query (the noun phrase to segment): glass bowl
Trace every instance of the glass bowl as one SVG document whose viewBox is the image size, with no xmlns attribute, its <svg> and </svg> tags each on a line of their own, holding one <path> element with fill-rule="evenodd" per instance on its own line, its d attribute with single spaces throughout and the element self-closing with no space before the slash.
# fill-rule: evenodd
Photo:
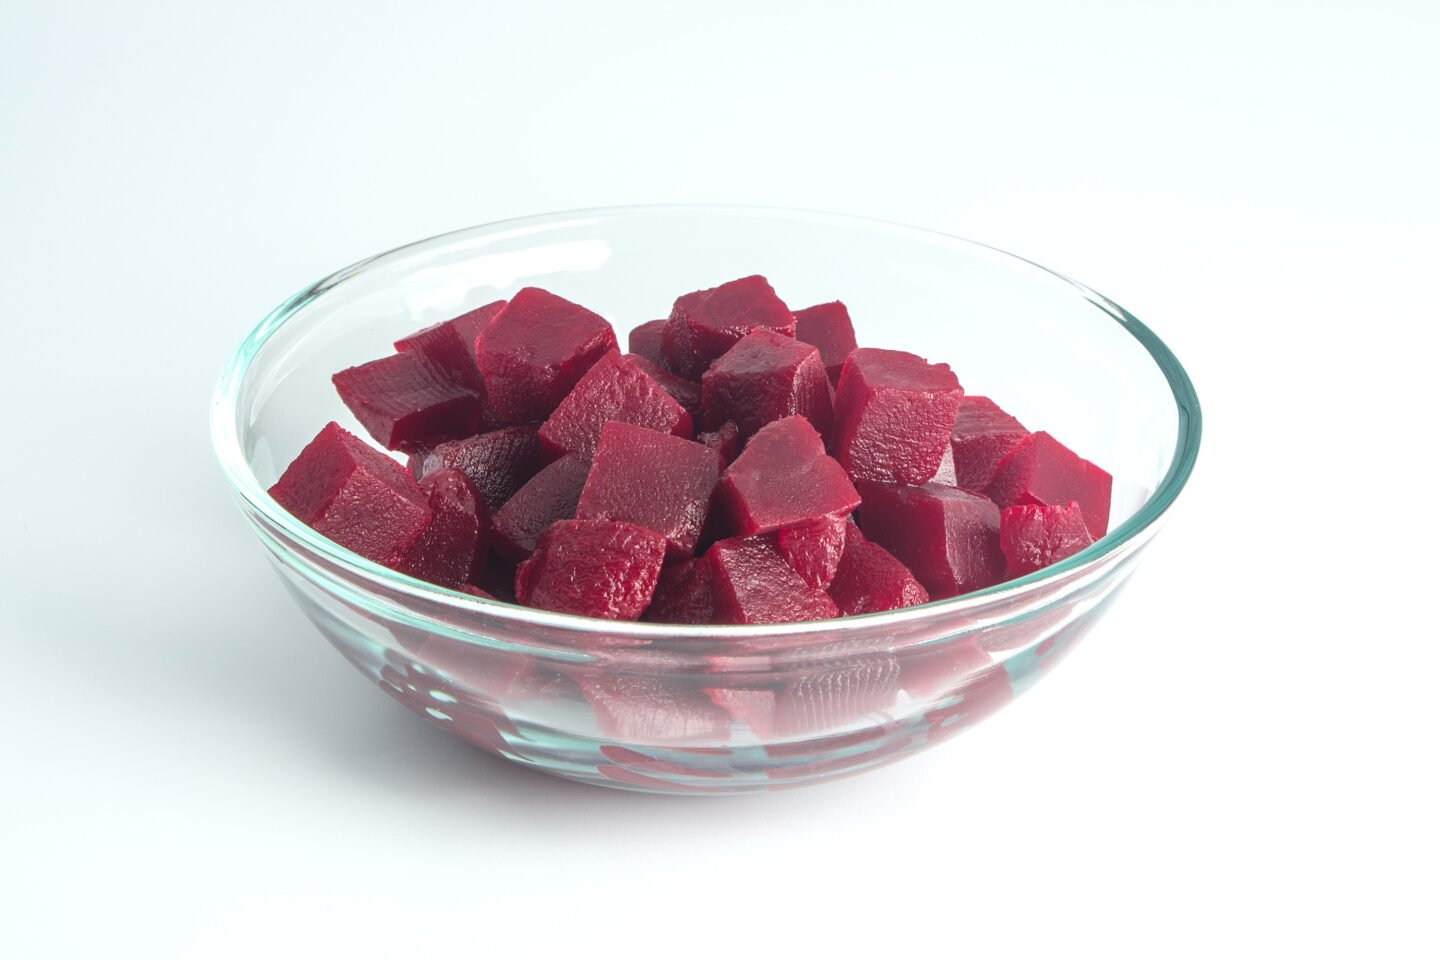
<svg viewBox="0 0 1440 960">
<path fill-rule="evenodd" d="M 476 227 L 405 246 L 335 272 L 282 304 L 241 343 L 216 388 L 212 425 L 215 449 L 240 506 L 296 602 L 341 653 L 384 690 L 436 725 L 516 763 L 582 782 L 660 793 L 719 794 L 788 788 L 879 766 L 946 739 L 1011 701 L 1057 662 L 1105 612 L 1192 471 L 1202 430 L 1198 403 L 1186 373 L 1164 344 L 1124 309 L 1077 283 L 1019 258 L 951 236 L 867 219 L 787 210 L 690 206 L 622 208 L 550 214 Z M 351 553 L 297 521 L 265 493 L 286 465 L 329 419 L 361 432 L 330 386 L 332 372 L 389 353 L 394 339 L 534 284 L 607 316 L 619 332 L 666 314 L 676 295 L 753 273 L 765 274 L 793 308 L 840 298 L 849 306 L 861 344 L 908 350 L 952 366 L 968 392 L 989 395 L 1033 429 L 1044 429 L 1115 475 L 1110 533 L 1089 548 L 1041 572 L 977 592 L 902 610 L 829 621 L 760 626 L 690 626 L 613 622 L 535 610 L 478 598 L 410 578 Z"/>
</svg>

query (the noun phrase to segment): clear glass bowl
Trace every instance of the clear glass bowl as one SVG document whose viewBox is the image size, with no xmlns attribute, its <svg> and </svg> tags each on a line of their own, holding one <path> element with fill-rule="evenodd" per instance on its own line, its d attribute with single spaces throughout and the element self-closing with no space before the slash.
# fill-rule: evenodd
<svg viewBox="0 0 1440 960">
<path fill-rule="evenodd" d="M 648 792 L 717 794 L 786 788 L 875 767 L 950 737 L 1007 703 L 1041 676 L 1103 615 L 1192 471 L 1200 438 L 1201 412 L 1187 375 L 1165 345 L 1126 311 L 1089 289 L 1024 260 L 954 237 L 882 222 L 808 212 L 726 207 L 643 207 L 552 214 L 476 227 L 402 247 L 336 272 L 281 305 L 242 342 L 220 380 L 213 405 L 213 443 L 240 506 L 298 604 L 341 653 L 382 688 L 431 722 L 512 761 L 574 780 Z M 967 391 L 991 396 L 1033 429 L 1044 429 L 1115 475 L 1111 532 L 1090 548 L 1042 572 L 978 592 L 903 610 L 829 621 L 765 626 L 686 626 L 602 621 L 487 601 L 406 577 L 354 555 L 295 520 L 265 493 L 284 467 L 329 419 L 360 432 L 329 383 L 333 371 L 386 354 L 397 337 L 532 285 L 543 286 L 607 316 L 620 332 L 666 314 L 676 295 L 752 273 L 764 273 L 792 307 L 841 298 L 850 307 L 861 344 L 906 349 L 953 366 Z"/>
</svg>

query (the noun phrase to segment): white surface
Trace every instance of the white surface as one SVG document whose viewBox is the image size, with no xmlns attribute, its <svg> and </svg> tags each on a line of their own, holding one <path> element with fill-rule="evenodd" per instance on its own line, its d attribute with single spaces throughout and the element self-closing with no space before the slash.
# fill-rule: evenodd
<svg viewBox="0 0 1440 960">
<path fill-rule="evenodd" d="M 1430 3 L 992 4 L 418 4 L 48 4 L 9 4 L 0 36 L 0 389 L 7 449 L 0 485 L 0 635 L 7 670 L 0 712 L 0 956 L 281 956 L 308 946 L 321 956 L 751 953 L 797 947 L 807 956 L 1434 956 L 1437 843 L 1433 474 L 1437 128 L 1436 7 Z M 301 620 L 229 502 L 205 436 L 209 388 L 231 346 L 274 304 L 327 271 L 401 242 L 481 221 L 574 206 L 684 200 L 770 203 L 854 212 L 941 228 L 1010 249 L 1087 281 L 1149 321 L 1193 371 L 1208 421 L 1196 479 L 1110 618 L 1038 689 L 961 739 L 884 771 L 803 792 L 707 803 L 583 789 L 511 768 L 448 739 L 371 688 Z"/>
</svg>

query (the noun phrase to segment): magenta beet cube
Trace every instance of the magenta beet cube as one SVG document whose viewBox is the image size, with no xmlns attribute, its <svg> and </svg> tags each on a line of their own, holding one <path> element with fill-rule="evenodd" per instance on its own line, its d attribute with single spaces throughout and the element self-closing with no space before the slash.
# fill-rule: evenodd
<svg viewBox="0 0 1440 960">
<path fill-rule="evenodd" d="M 832 383 L 837 383 L 845 361 L 857 347 L 856 337 L 848 311 L 843 303 L 836 301 L 795 311 L 796 339 L 813 345 L 818 348 L 828 376 Z"/>
<path fill-rule="evenodd" d="M 468 582 L 477 566 L 483 567 L 488 544 L 484 537 L 488 533 L 489 519 L 488 508 L 464 475 L 454 469 L 441 469 L 428 474 L 418 482 L 428 496 L 432 519 L 425 532 L 404 554 L 394 568 L 401 572 L 445 587 L 460 588 Z"/>
<path fill-rule="evenodd" d="M 691 381 L 672 373 L 647 358 L 633 352 L 625 356 L 638 368 L 645 373 L 684 408 L 697 426 L 703 422 L 703 410 L 701 402 L 701 388 L 699 383 Z"/>
<path fill-rule="evenodd" d="M 473 434 L 477 429 L 484 406 L 483 395 L 459 382 L 419 352 L 396 354 L 341 371 L 333 376 L 332 380 L 342 400 L 373 438 L 388 449 L 412 452 L 449 440 Z"/>
<path fill-rule="evenodd" d="M 667 564 L 662 571 L 651 603 L 644 615 L 644 619 L 651 622 L 685 624 L 704 624 L 712 622 L 714 617 L 713 568 L 707 557 L 702 557 Z"/>
<path fill-rule="evenodd" d="M 555 522 L 573 518 L 589 469 L 589 464 L 577 457 L 565 456 L 548 465 L 537 473 L 494 514 L 492 521 L 494 536 L 492 547 L 503 557 L 517 564 L 531 554 L 540 535 Z"/>
<path fill-rule="evenodd" d="M 614 332 L 607 320 L 579 305 L 534 287 L 521 289 L 490 322 L 477 342 L 477 365 L 484 379 L 491 406 L 509 424 L 544 421 L 594 363 L 618 345 Z"/>
<path fill-rule="evenodd" d="M 531 557 L 519 566 L 516 576 L 516 598 L 519 603 L 547 610 L 615 620 L 636 620 L 651 602 L 666 554 L 665 536 L 634 524 L 602 520 L 562 520 L 553 524 L 539 537 Z"/>
<path fill-rule="evenodd" d="M 484 500 L 492 513 L 505 504 L 540 468 L 539 440 L 535 426 L 518 426 L 499 429 L 463 439 L 442 443 L 430 450 L 411 457 L 411 470 L 417 476 L 424 477 L 437 469 L 454 469 L 464 474 Z"/>
<path fill-rule="evenodd" d="M 1005 560 L 999 545 L 999 509 L 989 500 L 977 494 L 936 484 L 912 486 L 865 481 L 858 484 L 864 500 L 861 510 L 861 527 L 866 537 L 882 546 L 904 565 L 925 588 L 932 600 L 966 593 L 999 583 L 1004 577 Z"/>
<path fill-rule="evenodd" d="M 689 293 L 677 299 L 663 332 L 663 361 L 674 373 L 696 380 L 711 363 L 747 334 L 759 328 L 768 328 L 786 336 L 794 337 L 795 322 L 792 314 L 763 276 L 751 276 L 723 284 L 715 288 Z"/>
<path fill-rule="evenodd" d="M 707 427 L 716 427 L 728 421 L 736 423 L 742 435 L 749 436 L 768 423 L 793 415 L 805 416 L 823 437 L 829 434 L 832 416 L 829 381 L 819 351 L 813 346 L 764 328 L 749 333 L 714 362 L 702 377 L 702 402 Z"/>
<path fill-rule="evenodd" d="M 1064 506 L 1021 504 L 1005 508 L 1000 514 L 1000 545 L 1006 559 L 1006 578 L 1015 578 L 1037 571 L 1078 552 L 1094 542 L 1087 528 L 1080 505 L 1073 501 Z"/>
<path fill-rule="evenodd" d="M 739 429 L 734 422 L 726 422 L 715 430 L 698 434 L 696 440 L 719 453 L 726 467 L 733 462 L 740 452 L 742 445 L 742 439 Z"/>
<path fill-rule="evenodd" d="M 630 331 L 627 340 L 628 353 L 643 357 L 652 364 L 663 367 L 662 351 L 663 347 L 663 332 L 668 320 L 660 319 L 641 324 Z"/>
<path fill-rule="evenodd" d="M 995 469 L 1002 458 L 1030 433 L 1022 424 L 984 396 L 963 396 L 960 401 L 952 432 L 951 446 L 955 474 L 954 485 L 977 492 L 984 491 L 994 476 Z"/>
<path fill-rule="evenodd" d="M 836 391 L 832 445 L 836 458 L 853 479 L 922 485 L 935 475 L 951 437 L 956 411 L 963 392 L 948 364 L 932 364 L 913 354 L 901 351 L 861 348 L 854 351 L 844 365 Z"/>
<path fill-rule="evenodd" d="M 1091 536 L 1099 540 L 1107 531 L 1110 510 L 1112 479 L 1109 473 L 1074 453 L 1044 431 L 1027 436 L 1002 458 L 985 493 L 1001 507 L 1023 504 L 1065 505 L 1073 501 L 1078 502 Z"/>
<path fill-rule="evenodd" d="M 488 324 L 507 303 L 501 299 L 444 322 L 433 325 L 395 342 L 394 348 L 401 353 L 415 352 L 422 355 L 432 363 L 444 369 L 460 382 L 479 392 L 484 393 L 484 384 L 476 363 L 476 342 Z"/>
<path fill-rule="evenodd" d="M 693 434 L 693 424 L 688 413 L 652 379 L 619 353 L 612 351 L 599 359 L 560 403 L 539 430 L 542 458 L 553 459 L 569 454 L 588 460 L 593 456 L 603 426 L 608 422 L 623 422 L 689 439 Z"/>
<path fill-rule="evenodd" d="M 929 594 L 904 565 L 880 545 L 869 542 L 855 525 L 846 523 L 844 549 L 828 592 L 844 615 L 855 615 L 903 608 L 928 602 Z"/>
<path fill-rule="evenodd" d="M 860 496 L 840 465 L 826 454 L 820 437 L 805 417 L 793 416 L 768 424 L 752 437 L 741 454 L 724 472 L 717 487 L 717 510 L 723 510 L 728 529 L 740 537 L 769 532 L 831 517 L 846 517 L 860 502 Z"/>
<path fill-rule="evenodd" d="M 809 585 L 790 566 L 767 537 L 749 537 L 723 540 L 713 545 L 706 555 L 713 568 L 714 623 L 742 624 L 795 622 L 838 617 L 838 609 L 825 592 Z"/>
<path fill-rule="evenodd" d="M 627 423 L 613 421 L 605 425 L 575 513 L 577 519 L 628 521 L 658 532 L 666 538 L 671 557 L 682 558 L 693 554 L 706 520 L 713 491 L 724 466 L 719 454 L 704 445 Z"/>
<path fill-rule="evenodd" d="M 379 564 L 394 565 L 422 536 L 432 520 L 428 496 L 405 469 L 332 421 L 304 448 L 268 493 L 295 517 L 338 544 Z"/>
<path fill-rule="evenodd" d="M 846 528 L 850 525 L 844 516 L 824 518 L 794 527 L 781 529 L 772 535 L 778 551 L 808 585 L 821 589 L 828 589 L 836 573 L 846 541 Z"/>
</svg>

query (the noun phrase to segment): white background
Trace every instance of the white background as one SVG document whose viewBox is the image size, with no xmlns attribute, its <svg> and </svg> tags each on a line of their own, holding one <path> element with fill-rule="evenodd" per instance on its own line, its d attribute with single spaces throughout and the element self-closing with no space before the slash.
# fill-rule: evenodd
<svg viewBox="0 0 1440 960">
<path fill-rule="evenodd" d="M 1435 381 L 1440 13 L 1434 3 L 332 3 L 11 3 L 0 25 L 0 644 L 0 955 L 39 956 L 340 956 L 659 955 L 1064 956 L 1436 956 L 1437 818 Z M 370 687 L 302 621 L 231 504 L 207 445 L 208 392 L 229 350 L 271 306 L 331 269 L 406 241 L 493 219 L 580 206 L 669 201 L 746 202 L 838 210 L 936 227 L 1012 250 L 1090 283 L 1151 324 L 1191 369 L 1208 419 L 1198 473 L 1118 605 L 1066 664 L 1028 696 L 962 738 L 881 772 L 800 792 L 716 801 L 668 800 L 579 787 L 505 766 L 431 728 Z"/>
</svg>

